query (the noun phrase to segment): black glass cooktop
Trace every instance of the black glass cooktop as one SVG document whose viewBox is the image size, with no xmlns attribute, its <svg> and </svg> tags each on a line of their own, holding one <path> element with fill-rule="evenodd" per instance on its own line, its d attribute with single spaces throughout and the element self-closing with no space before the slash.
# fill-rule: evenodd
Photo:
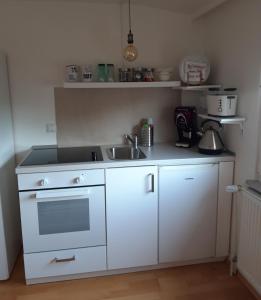
<svg viewBox="0 0 261 300">
<path fill-rule="evenodd" d="M 99 146 L 85 147 L 75 147 L 65 148 L 67 147 L 61 148 L 52 146 L 50 147 L 40 147 L 34 148 L 27 158 L 22 162 L 21 166 L 43 165 L 54 164 L 74 163 L 98 161 L 103 161 L 101 149 Z"/>
</svg>

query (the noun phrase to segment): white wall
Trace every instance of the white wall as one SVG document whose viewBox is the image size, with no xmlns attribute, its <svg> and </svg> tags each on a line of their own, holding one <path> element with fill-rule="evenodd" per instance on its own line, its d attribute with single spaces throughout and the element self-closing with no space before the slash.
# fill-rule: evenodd
<svg viewBox="0 0 261 300">
<path fill-rule="evenodd" d="M 94 89 L 78 90 L 72 89 L 68 90 L 62 89 L 55 89 L 56 101 L 57 139 L 59 147 L 73 146 L 115 144 L 122 144 L 124 134 L 139 133 L 139 129 L 140 121 L 145 118 L 152 117 L 154 125 L 154 142 L 170 142 L 175 140 L 174 109 L 179 103 L 179 97 L 178 93 L 170 89 L 106 89 L 98 90 Z"/>
<path fill-rule="evenodd" d="M 7 279 L 14 264 L 19 251 L 21 243 L 20 232 L 19 201 L 18 200 L 17 183 L 15 173 L 15 159 L 13 135 L 13 131 L 11 110 L 9 98 L 9 93 L 7 75 L 6 57 L 0 53 L 0 131 L 1 142 L 0 153 L 0 280 Z"/>
<path fill-rule="evenodd" d="M 16 151 L 21 154 L 25 150 L 36 144 L 53 144 L 57 142 L 55 133 L 46 133 L 46 124 L 55 123 L 54 86 L 61 86 L 64 78 L 63 70 L 66 64 L 74 63 L 78 64 L 106 62 L 120 64 L 122 60 L 121 45 L 126 45 L 127 25 L 127 6 L 121 7 L 115 4 L 100 4 L 69 1 L 20 0 L 0 1 L 0 47 L 8 53 L 9 61 L 11 92 L 14 116 L 15 140 Z M 135 65 L 170 66 L 177 67 L 179 60 L 185 55 L 190 53 L 190 46 L 196 39 L 192 33 L 192 26 L 188 17 L 163 10 L 139 6 L 134 6 L 133 11 L 133 29 L 136 44 L 139 51 L 139 58 Z M 122 29 L 121 26 L 121 10 L 122 14 Z"/>
<path fill-rule="evenodd" d="M 246 117 L 247 121 L 245 125 L 244 136 L 242 136 L 239 127 L 235 126 L 226 126 L 226 143 L 229 148 L 237 153 L 236 176 L 236 181 L 241 184 L 248 178 L 254 178 L 256 174 L 257 155 L 258 149 L 259 121 L 259 110 L 260 102 L 259 91 L 261 56 L 261 32 L 260 34 L 261 22 L 260 14 L 261 8 L 261 0 L 255 0 L 248 1 L 242 0 L 230 0 L 228 3 L 222 6 L 196 23 L 203 34 L 206 53 L 209 57 L 213 65 L 214 72 L 212 75 L 212 81 L 223 84 L 228 87 L 235 87 L 239 88 L 239 104 L 238 113 Z"/>
</svg>

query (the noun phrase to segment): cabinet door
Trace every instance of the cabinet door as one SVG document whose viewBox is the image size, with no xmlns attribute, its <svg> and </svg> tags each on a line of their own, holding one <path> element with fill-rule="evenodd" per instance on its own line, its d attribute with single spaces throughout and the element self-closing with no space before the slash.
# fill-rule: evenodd
<svg viewBox="0 0 261 300">
<path fill-rule="evenodd" d="M 108 269 L 114 269 L 150 265 L 157 264 L 158 252 L 158 205 L 157 172 L 157 167 L 143 167 L 115 168 L 106 170 L 106 201 L 107 223 L 107 247 Z"/>
<path fill-rule="evenodd" d="M 216 256 L 215 255 L 217 208 L 218 170 L 218 164 L 207 164 L 203 165 L 193 165 L 165 167 L 160 168 L 159 179 L 159 187 L 160 191 L 159 198 L 159 259 L 160 263 L 184 261 L 207 258 Z"/>
</svg>

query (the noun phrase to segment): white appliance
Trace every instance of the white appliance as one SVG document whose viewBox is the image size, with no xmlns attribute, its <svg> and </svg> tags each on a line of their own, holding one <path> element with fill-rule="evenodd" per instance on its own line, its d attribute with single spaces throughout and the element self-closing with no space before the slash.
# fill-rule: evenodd
<svg viewBox="0 0 261 300">
<path fill-rule="evenodd" d="M 236 115 L 237 102 L 238 98 L 237 95 L 220 95 L 216 94 L 218 95 L 207 95 L 207 107 L 208 115 L 214 116 L 225 117 L 232 117 Z"/>
<path fill-rule="evenodd" d="M 20 192 L 20 205 L 22 225 L 24 253 L 33 253 L 37 252 L 48 251 L 106 245 L 105 222 L 105 197 L 104 186 L 93 186 L 89 187 L 71 188 L 49 190 Z"/>
<path fill-rule="evenodd" d="M 6 57 L 4 54 L 0 53 L 0 137 L 1 141 L 0 154 L 0 280 L 8 279 L 12 270 L 21 246 L 19 210 L 17 184 L 15 173 L 15 157 L 13 135 L 13 130 L 11 109 L 9 93 Z"/>
<path fill-rule="evenodd" d="M 18 174 L 18 182 L 23 240 L 24 256 L 25 276 L 27 284 L 50 281 L 50 278 L 55 278 L 66 279 L 66 276 L 77 274 L 106 270 L 106 248 L 105 207 L 105 176 L 103 168 L 93 170 L 79 170 L 50 172 L 44 173 L 40 171 L 36 173 L 24 173 Z M 37 156 L 37 150 L 33 150 L 28 158 Z M 50 149 L 45 149 L 44 152 L 48 154 Z M 39 166 L 34 166 L 36 171 Z"/>
</svg>

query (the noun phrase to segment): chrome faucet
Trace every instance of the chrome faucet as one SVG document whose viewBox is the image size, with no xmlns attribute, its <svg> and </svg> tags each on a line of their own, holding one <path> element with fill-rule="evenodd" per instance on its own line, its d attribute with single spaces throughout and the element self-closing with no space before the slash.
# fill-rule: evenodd
<svg viewBox="0 0 261 300">
<path fill-rule="evenodd" d="M 123 135 L 125 136 L 125 139 L 130 141 L 132 145 L 135 149 L 138 149 L 138 136 L 136 135 L 134 135 L 132 139 L 131 136 L 127 134 Z"/>
</svg>

